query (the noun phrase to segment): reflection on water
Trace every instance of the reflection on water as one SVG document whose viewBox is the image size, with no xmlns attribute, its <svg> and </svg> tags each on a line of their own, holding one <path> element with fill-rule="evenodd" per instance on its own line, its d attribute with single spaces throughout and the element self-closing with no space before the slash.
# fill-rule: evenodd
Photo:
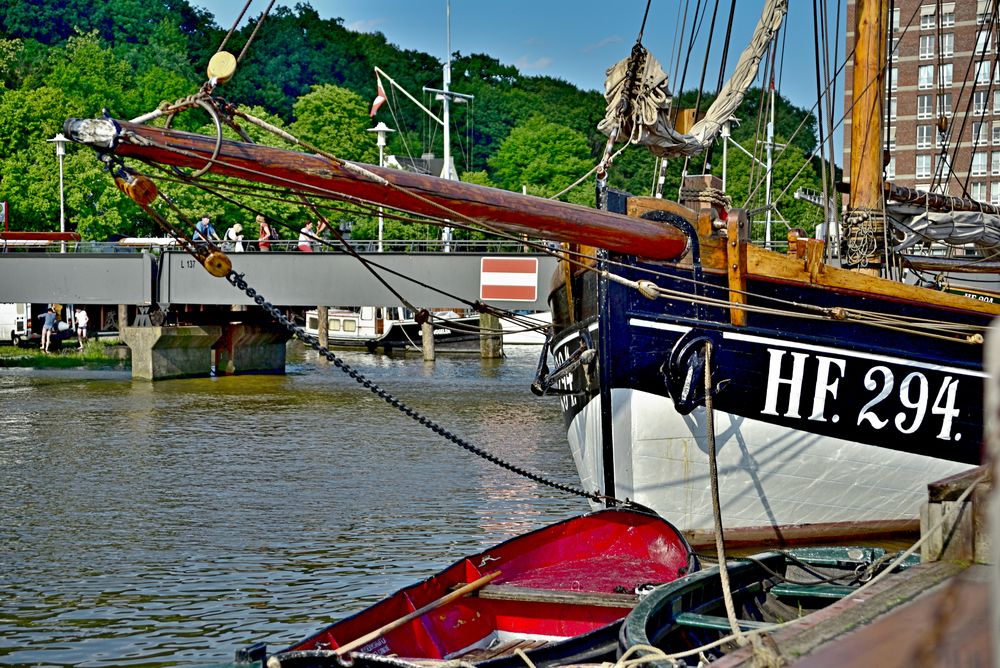
<svg viewBox="0 0 1000 668">
<path fill-rule="evenodd" d="M 442 568 L 467 552 L 587 509 L 586 502 L 530 482 L 475 457 L 410 420 L 313 353 L 292 348 L 287 375 L 185 380 L 156 383 L 132 382 L 125 371 L 3 369 L 0 375 L 0 664 L 149 665 L 200 665 L 230 661 L 234 649 L 263 639 L 273 646 L 288 644 L 330 621 Z M 504 362 L 445 356 L 429 364 L 414 356 L 396 358 L 345 353 L 343 358 L 396 396 L 470 442 L 512 462 L 566 484 L 577 484 L 555 400 L 535 398 L 528 390 L 536 361 L 534 351 L 512 349 Z"/>
</svg>

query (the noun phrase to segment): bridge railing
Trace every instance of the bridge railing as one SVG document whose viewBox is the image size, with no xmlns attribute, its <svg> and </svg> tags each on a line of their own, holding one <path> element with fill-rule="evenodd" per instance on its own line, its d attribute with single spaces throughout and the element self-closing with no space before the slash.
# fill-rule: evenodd
<svg viewBox="0 0 1000 668">
<path fill-rule="evenodd" d="M 178 250 L 180 245 L 172 238 L 128 238 L 119 241 L 107 242 L 85 241 L 75 242 L 19 241 L 0 240 L 0 253 L 28 252 L 41 253 L 133 253 L 146 252 L 158 254 L 165 250 Z M 512 254 L 537 252 L 536 248 L 520 242 L 505 240 L 453 240 L 446 243 L 440 240 L 383 240 L 382 253 L 437 253 Z M 298 240 L 277 240 L 269 242 L 272 252 L 300 252 Z M 378 242 L 374 240 L 349 240 L 350 245 L 357 251 L 363 253 L 378 253 Z M 336 240 L 325 243 L 311 242 L 312 252 L 343 252 Z M 258 241 L 243 241 L 244 252 L 259 252 Z"/>
</svg>

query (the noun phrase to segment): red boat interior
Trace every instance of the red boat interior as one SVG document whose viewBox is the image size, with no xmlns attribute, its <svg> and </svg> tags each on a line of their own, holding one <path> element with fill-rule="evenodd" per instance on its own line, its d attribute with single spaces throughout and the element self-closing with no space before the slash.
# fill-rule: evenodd
<svg viewBox="0 0 1000 668">
<path fill-rule="evenodd" d="M 400 591 L 369 608 L 328 627 L 289 650 L 339 649 L 369 634 L 374 636 L 348 650 L 418 659 L 462 658 L 481 661 L 517 647 L 527 649 L 596 630 L 624 617 L 638 601 L 637 586 L 670 582 L 688 572 L 690 552 L 683 538 L 664 520 L 632 511 L 608 510 L 576 518 L 521 536 L 456 563 L 435 576 Z M 467 583 L 475 583 L 474 590 L 450 601 L 440 601 Z M 403 621 L 401 625 L 381 633 L 376 631 Z M 493 580 L 475 582 L 492 574 Z"/>
</svg>

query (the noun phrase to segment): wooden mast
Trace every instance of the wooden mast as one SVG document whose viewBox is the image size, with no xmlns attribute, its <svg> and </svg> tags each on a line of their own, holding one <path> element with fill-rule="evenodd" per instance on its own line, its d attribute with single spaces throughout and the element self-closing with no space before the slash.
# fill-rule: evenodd
<svg viewBox="0 0 1000 668">
<path fill-rule="evenodd" d="M 888 13 L 888 4 L 883 0 L 857 0 L 855 4 L 855 46 L 853 68 L 851 125 L 851 159 L 849 169 L 851 195 L 846 237 L 848 244 L 862 242 L 859 236 L 875 233 L 877 251 L 867 256 L 869 270 L 877 275 L 882 255 L 883 217 L 883 113 Z"/>
</svg>

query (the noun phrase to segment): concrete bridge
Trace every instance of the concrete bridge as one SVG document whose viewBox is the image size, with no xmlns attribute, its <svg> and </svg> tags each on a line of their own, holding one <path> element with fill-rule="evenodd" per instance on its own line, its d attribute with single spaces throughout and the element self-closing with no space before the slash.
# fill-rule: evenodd
<svg viewBox="0 0 1000 668">
<path fill-rule="evenodd" d="M 163 327 L 121 327 L 121 335 L 133 350 L 133 377 L 163 378 L 207 374 L 211 367 L 211 350 L 215 350 L 216 367 L 224 372 L 281 372 L 284 368 L 284 343 L 288 335 L 260 316 L 252 300 L 223 278 L 213 277 L 188 254 L 149 240 L 130 243 L 84 243 L 59 245 L 0 248 L 0 302 L 61 303 L 79 305 L 112 304 L 136 306 L 140 311 L 201 309 L 198 325 Z M 457 310 L 477 300 L 507 310 L 547 310 L 548 289 L 557 261 L 545 253 L 525 253 L 523 245 L 511 242 L 450 242 L 447 253 L 438 242 L 387 242 L 379 253 L 372 243 L 355 243 L 361 260 L 344 251 L 305 253 L 291 250 L 229 253 L 233 266 L 262 297 L 280 307 L 351 306 L 406 306 L 376 275 L 417 308 Z M 156 358 L 170 358 L 166 364 Z"/>
</svg>

